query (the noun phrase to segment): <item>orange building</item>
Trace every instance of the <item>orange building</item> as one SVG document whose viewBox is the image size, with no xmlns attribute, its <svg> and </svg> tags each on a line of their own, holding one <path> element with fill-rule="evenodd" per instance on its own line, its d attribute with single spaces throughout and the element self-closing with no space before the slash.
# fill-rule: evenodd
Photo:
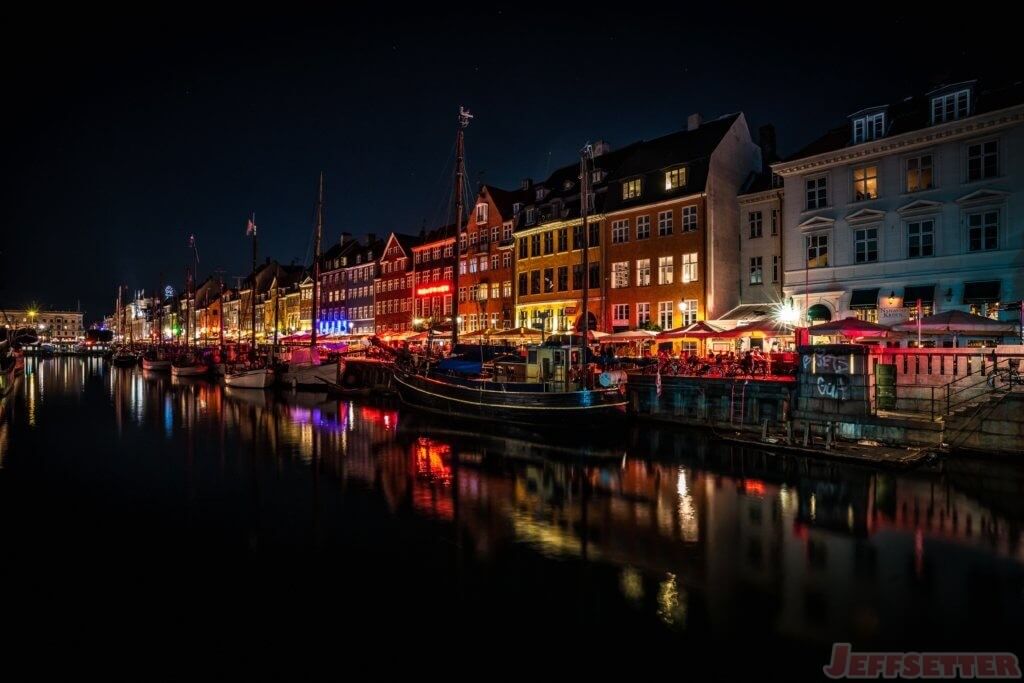
<svg viewBox="0 0 1024 683">
<path fill-rule="evenodd" d="M 458 288 L 458 307 L 461 331 L 473 331 L 479 329 L 506 329 L 512 327 L 515 319 L 514 268 L 515 253 L 513 235 L 515 214 L 528 194 L 523 191 L 507 191 L 484 184 L 479 192 L 460 244 L 460 264 Z"/>
</svg>

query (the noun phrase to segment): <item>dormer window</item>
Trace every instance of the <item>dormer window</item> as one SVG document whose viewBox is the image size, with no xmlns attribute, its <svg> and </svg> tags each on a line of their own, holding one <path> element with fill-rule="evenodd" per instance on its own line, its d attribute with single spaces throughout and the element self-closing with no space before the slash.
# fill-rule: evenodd
<svg viewBox="0 0 1024 683">
<path fill-rule="evenodd" d="M 542 201 L 547 193 L 545 188 L 537 188 L 535 192 L 535 197 L 536 201 Z"/>
<path fill-rule="evenodd" d="M 960 119 L 970 115 L 970 89 L 962 89 L 957 91 L 935 96 L 931 99 L 931 121 L 933 125 Z"/>
<path fill-rule="evenodd" d="M 877 112 L 853 119 L 853 143 L 857 144 L 884 137 L 885 131 L 885 112 Z"/>
<path fill-rule="evenodd" d="M 629 180 L 622 183 L 622 198 L 626 200 L 640 197 L 642 190 L 642 181 L 639 177 L 635 179 Z"/>
<path fill-rule="evenodd" d="M 602 169 L 597 169 L 592 171 L 591 178 L 591 184 L 597 184 L 603 182 L 607 176 L 607 172 Z"/>
<path fill-rule="evenodd" d="M 534 225 L 536 218 L 536 211 L 533 207 L 526 209 L 526 214 L 525 219 L 526 225 Z"/>
<path fill-rule="evenodd" d="M 665 172 L 665 190 L 667 191 L 683 187 L 686 185 L 687 179 L 686 167 L 680 167 L 678 168 L 671 169 Z"/>
<path fill-rule="evenodd" d="M 522 203 L 518 202 L 514 202 L 512 208 L 513 215 L 516 215 L 521 211 L 522 207 Z"/>
<path fill-rule="evenodd" d="M 476 205 L 476 219 L 477 223 L 486 223 L 488 216 L 488 205 L 485 203 L 481 203 Z"/>
<path fill-rule="evenodd" d="M 358 264 L 362 263 L 362 255 L 357 255 L 356 259 L 356 263 Z"/>
</svg>

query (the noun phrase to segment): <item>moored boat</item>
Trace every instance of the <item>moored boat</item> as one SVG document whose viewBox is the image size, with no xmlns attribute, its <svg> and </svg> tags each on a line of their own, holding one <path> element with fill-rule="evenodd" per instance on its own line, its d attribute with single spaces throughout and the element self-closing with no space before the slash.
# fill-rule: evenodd
<svg viewBox="0 0 1024 683">
<path fill-rule="evenodd" d="M 142 361 L 142 366 L 144 370 L 151 371 L 166 371 L 172 368 L 172 360 L 166 357 L 159 351 L 149 351 L 143 354 Z"/>
<path fill-rule="evenodd" d="M 173 377 L 196 377 L 203 376 L 209 373 L 210 369 L 207 363 L 200 358 L 192 354 L 186 354 L 175 359 L 171 365 L 171 373 Z"/>
<path fill-rule="evenodd" d="M 231 387 L 238 388 L 265 389 L 270 387 L 273 382 L 274 375 L 272 369 L 264 367 L 262 368 L 254 368 L 235 370 L 226 370 L 224 377 L 225 385 Z"/>
<path fill-rule="evenodd" d="M 134 367 L 138 365 L 139 361 L 139 355 L 129 349 L 121 349 L 113 353 L 111 360 L 112 364 L 117 367 Z"/>
</svg>

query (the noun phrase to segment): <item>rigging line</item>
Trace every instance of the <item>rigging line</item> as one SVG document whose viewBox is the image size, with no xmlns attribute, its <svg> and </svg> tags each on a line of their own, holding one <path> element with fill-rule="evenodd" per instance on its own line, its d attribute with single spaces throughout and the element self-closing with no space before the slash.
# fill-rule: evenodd
<svg viewBox="0 0 1024 683">
<path fill-rule="evenodd" d="M 448 156 L 443 166 L 439 169 L 439 173 L 430 189 L 428 197 L 437 197 L 434 203 L 427 199 L 424 203 L 433 203 L 433 211 L 426 214 L 434 219 L 435 227 L 447 225 L 446 216 L 450 214 L 450 209 L 445 212 L 445 196 L 449 202 L 451 192 L 441 188 L 450 188 L 451 184 L 449 180 L 454 174 L 454 170 L 456 151 L 456 143 L 453 143 Z"/>
</svg>

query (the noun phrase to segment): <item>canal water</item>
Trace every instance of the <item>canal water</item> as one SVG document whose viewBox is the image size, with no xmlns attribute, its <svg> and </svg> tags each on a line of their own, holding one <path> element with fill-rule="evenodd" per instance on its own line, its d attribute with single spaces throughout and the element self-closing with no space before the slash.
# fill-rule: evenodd
<svg viewBox="0 0 1024 683">
<path fill-rule="evenodd" d="M 522 667 L 540 674 L 607 672 L 626 663 L 634 674 L 663 663 L 688 673 L 757 674 L 786 671 L 797 677 L 818 677 L 835 640 L 874 650 L 1015 650 L 1024 632 L 1024 470 L 1010 463 L 951 459 L 907 474 L 777 456 L 722 443 L 706 433 L 623 424 L 540 433 L 428 417 L 389 402 L 328 399 L 327 395 L 253 392 L 114 367 L 97 358 L 30 359 L 25 376 L 3 406 L 0 427 L 0 572 L 4 622 L 31 646 L 66 652 L 69 647 L 120 662 L 175 662 L 203 651 L 205 663 L 240 658 L 259 669 L 254 651 L 297 662 L 372 660 L 386 669 L 422 662 L 442 676 Z"/>
</svg>

